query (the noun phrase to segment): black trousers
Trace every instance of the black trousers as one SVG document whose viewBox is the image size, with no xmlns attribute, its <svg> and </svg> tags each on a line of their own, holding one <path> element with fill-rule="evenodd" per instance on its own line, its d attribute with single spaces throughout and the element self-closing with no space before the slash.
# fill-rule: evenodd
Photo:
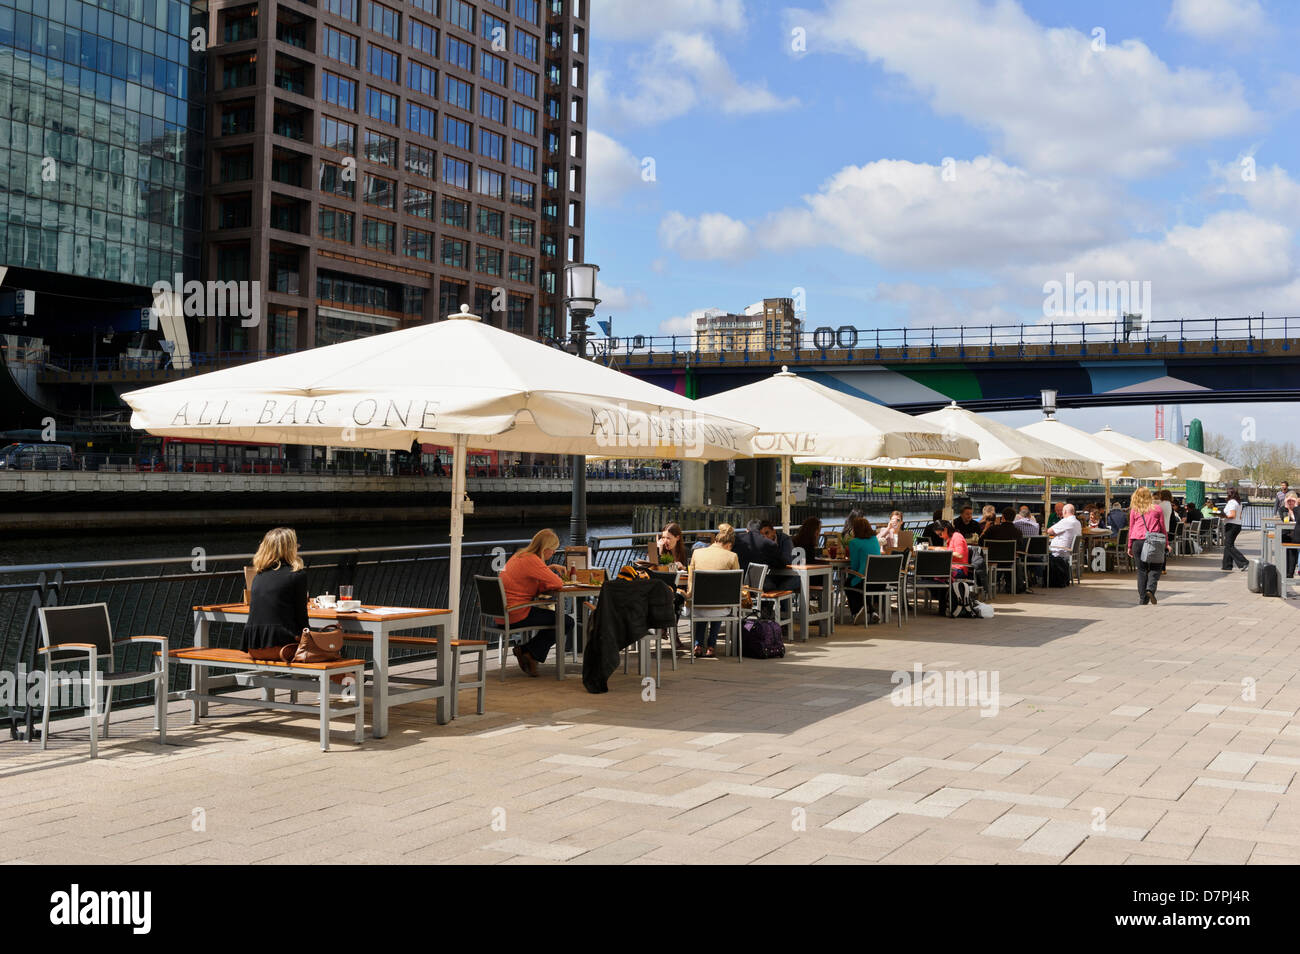
<svg viewBox="0 0 1300 954">
<path fill-rule="evenodd" d="M 1224 528 L 1223 555 L 1221 567 L 1224 570 L 1245 567 L 1249 562 L 1235 546 L 1235 542 L 1242 529 L 1241 524 L 1231 523 L 1225 523 Z M 1288 565 L 1292 570 L 1294 567 L 1294 561 L 1288 554 Z"/>
<path fill-rule="evenodd" d="M 1149 563 L 1140 559 L 1140 549 L 1134 558 L 1137 569 L 1137 582 L 1138 592 L 1144 603 L 1148 600 L 1149 596 L 1156 593 L 1157 587 L 1160 577 L 1164 570 L 1164 563 Z"/>
<path fill-rule="evenodd" d="M 555 625 L 555 611 L 542 607 L 532 607 L 524 619 L 511 625 L 514 630 L 538 625 L 539 629 L 532 639 L 522 645 L 522 649 L 540 663 L 545 661 L 550 650 L 556 644 Z M 565 615 L 566 642 L 565 651 L 572 649 L 573 617 Z"/>
</svg>

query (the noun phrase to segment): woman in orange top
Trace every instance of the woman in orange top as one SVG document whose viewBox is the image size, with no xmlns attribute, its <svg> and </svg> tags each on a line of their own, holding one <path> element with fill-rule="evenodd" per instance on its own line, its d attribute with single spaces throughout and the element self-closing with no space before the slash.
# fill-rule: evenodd
<svg viewBox="0 0 1300 954">
<path fill-rule="evenodd" d="M 547 565 L 559 546 L 558 536 L 548 528 L 537 533 L 528 545 L 510 558 L 500 574 L 508 607 L 530 602 L 561 588 L 563 567 Z M 513 648 L 513 652 L 522 670 L 529 676 L 536 677 L 538 664 L 545 661 L 551 647 L 555 645 L 555 611 L 546 607 L 534 606 L 509 611 L 512 628 L 537 628 L 537 632 L 529 642 Z M 565 616 L 566 652 L 572 636 L 572 618 Z"/>
</svg>

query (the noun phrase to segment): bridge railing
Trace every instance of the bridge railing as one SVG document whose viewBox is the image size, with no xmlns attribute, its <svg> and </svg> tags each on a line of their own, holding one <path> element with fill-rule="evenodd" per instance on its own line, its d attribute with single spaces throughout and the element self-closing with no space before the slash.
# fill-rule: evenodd
<svg viewBox="0 0 1300 954">
<path fill-rule="evenodd" d="M 804 330 L 792 338 L 788 335 L 772 341 L 759 332 L 720 333 L 716 332 L 672 336 L 642 335 L 592 340 L 589 345 L 596 354 L 614 359 L 653 354 L 687 355 L 727 352 L 764 356 L 778 352 L 862 351 L 866 352 L 903 351 L 921 358 L 945 348 L 974 356 L 1001 348 L 1047 347 L 1085 353 L 1088 346 L 1111 345 L 1115 354 L 1148 354 L 1154 345 L 1177 346 L 1195 342 L 1210 342 L 1212 351 L 1230 353 L 1255 351 L 1261 339 L 1290 339 L 1292 327 L 1300 334 L 1300 318 L 1249 316 L 1231 318 L 1157 319 L 1137 327 L 1121 319 L 1058 321 L 1030 324 L 1004 324 L 885 328 L 862 328 L 851 325 Z"/>
</svg>

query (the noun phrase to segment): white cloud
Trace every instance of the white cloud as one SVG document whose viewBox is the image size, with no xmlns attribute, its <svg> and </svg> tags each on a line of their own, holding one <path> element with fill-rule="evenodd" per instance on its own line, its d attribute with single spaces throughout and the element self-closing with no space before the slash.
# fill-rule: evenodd
<svg viewBox="0 0 1300 954">
<path fill-rule="evenodd" d="M 1235 163 L 1211 163 L 1211 171 L 1217 183 L 1218 193 L 1241 196 L 1252 209 L 1262 215 L 1284 222 L 1300 222 L 1300 185 L 1280 166 L 1262 167 L 1254 164 L 1254 157 L 1248 155 Z M 1252 169 L 1253 179 L 1244 176 Z M 1251 160 L 1247 164 L 1241 160 Z"/>
<path fill-rule="evenodd" d="M 1258 0 L 1173 0 L 1168 19 L 1168 25 L 1178 31 L 1206 41 L 1221 41 L 1235 36 L 1256 35 L 1262 32 L 1266 25 L 1264 12 Z"/>
<path fill-rule="evenodd" d="M 587 197 L 589 202 L 597 206 L 614 205 L 626 194 L 651 187 L 653 183 L 642 178 L 642 161 L 623 145 L 607 135 L 593 129 L 588 131 L 587 150 Z"/>
<path fill-rule="evenodd" d="M 659 237 L 662 244 L 684 258 L 695 260 L 736 260 L 751 256 L 754 251 L 753 235 L 747 225 L 722 213 L 706 213 L 697 217 L 689 218 L 674 210 L 665 216 L 659 225 Z"/>
<path fill-rule="evenodd" d="M 748 114 L 786 109 L 798 104 L 796 99 L 779 97 L 768 90 L 763 82 L 745 83 L 738 79 L 710 37 L 701 33 L 667 31 L 658 36 L 644 53 L 630 57 L 627 65 L 618 75 L 627 81 L 619 84 L 614 74 L 603 70 L 593 71 L 591 84 L 592 116 L 598 123 L 619 126 L 655 124 L 684 115 L 698 106 L 707 105 L 728 114 Z"/>
<path fill-rule="evenodd" d="M 695 335 L 695 318 L 693 314 L 684 316 L 676 316 L 663 320 L 659 325 L 657 333 L 661 335 Z"/>
<path fill-rule="evenodd" d="M 737 31 L 745 25 L 745 13 L 743 0 L 635 0 L 590 0 L 595 29 L 602 39 L 625 40 L 642 38 L 660 33 L 670 26 L 679 30 L 719 29 Z"/>
<path fill-rule="evenodd" d="M 957 116 L 996 135 L 1000 152 L 1019 159 L 1029 170 L 1054 172 L 1099 171 L 1129 176 L 1146 175 L 1172 164 L 1180 147 L 1240 134 L 1254 127 L 1258 120 L 1246 102 L 1237 76 L 1187 68 L 1172 69 L 1139 40 L 1109 38 L 1102 50 L 1094 49 L 1094 37 L 1072 28 L 1047 29 L 1032 20 L 1017 3 L 1006 0 L 990 5 L 971 0 L 830 0 L 824 13 L 790 10 L 787 21 L 808 29 L 808 51 L 831 50 L 861 53 L 888 73 L 900 76 L 940 114 Z"/>
<path fill-rule="evenodd" d="M 649 299 L 643 290 L 634 288 L 630 291 L 621 286 L 614 286 L 600 280 L 597 291 L 602 303 L 601 312 L 625 311 L 631 309 L 643 308 L 649 306 Z"/>
<path fill-rule="evenodd" d="M 740 259 L 752 255 L 757 245 L 774 250 L 829 246 L 891 266 L 937 272 L 974 267 L 995 267 L 1009 260 L 1051 260 L 1119 237 L 1124 210 L 1106 193 L 1081 180 L 1037 178 L 996 158 L 983 157 L 936 165 L 889 159 L 840 169 L 815 194 L 804 197 L 804 206 L 778 210 L 762 221 L 748 225 L 717 212 L 689 218 L 675 211 L 662 220 L 659 237 L 665 246 L 690 259 Z"/>
</svg>

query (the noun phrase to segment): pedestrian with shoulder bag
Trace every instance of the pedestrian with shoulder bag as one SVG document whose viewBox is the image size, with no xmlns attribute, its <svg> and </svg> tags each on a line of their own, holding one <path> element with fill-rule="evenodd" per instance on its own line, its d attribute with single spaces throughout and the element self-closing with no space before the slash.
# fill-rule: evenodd
<svg viewBox="0 0 1300 954">
<path fill-rule="evenodd" d="M 1165 558 L 1169 548 L 1167 531 L 1162 508 L 1157 505 L 1149 488 L 1140 487 L 1132 494 L 1128 542 L 1129 552 L 1137 568 L 1137 585 L 1141 605 L 1154 604 L 1158 602 L 1156 593 L 1159 580 L 1165 564 Z"/>
</svg>

